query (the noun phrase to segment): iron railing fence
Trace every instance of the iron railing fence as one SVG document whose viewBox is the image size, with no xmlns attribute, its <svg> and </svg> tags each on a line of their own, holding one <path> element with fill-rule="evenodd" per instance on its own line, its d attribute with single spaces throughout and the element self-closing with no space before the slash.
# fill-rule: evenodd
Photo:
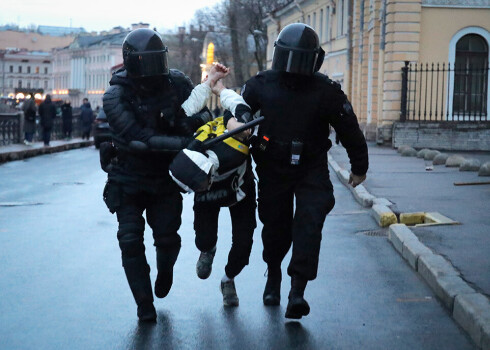
<svg viewBox="0 0 490 350">
<path fill-rule="evenodd" d="M 16 143 L 18 143 L 21 138 L 20 133 L 20 114 L 0 114 L 0 145 L 6 145 Z"/>
<path fill-rule="evenodd" d="M 4 146 L 23 142 L 24 138 L 24 132 L 21 128 L 23 123 L 22 119 L 23 117 L 21 113 L 8 113 L 4 114 L 0 114 L 0 146 Z M 54 120 L 51 135 L 51 140 L 58 140 L 63 139 L 62 118 L 58 115 Z M 72 119 L 72 137 L 81 137 L 81 129 L 80 112 L 74 112 Z M 39 116 L 36 119 L 36 131 L 33 137 L 33 141 L 42 141 L 42 128 L 39 122 Z"/>
<path fill-rule="evenodd" d="M 481 66 L 463 65 L 454 66 L 444 63 L 410 63 L 406 61 L 402 71 L 401 121 L 413 121 L 424 122 L 445 121 L 470 122 L 489 121 L 488 108 L 488 83 L 489 69 L 488 65 Z"/>
</svg>

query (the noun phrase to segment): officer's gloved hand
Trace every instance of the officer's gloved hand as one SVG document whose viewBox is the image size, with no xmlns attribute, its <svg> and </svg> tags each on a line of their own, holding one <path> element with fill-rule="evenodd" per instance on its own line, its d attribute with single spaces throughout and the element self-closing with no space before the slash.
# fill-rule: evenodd
<svg viewBox="0 0 490 350">
<path fill-rule="evenodd" d="M 363 176 L 356 175 L 351 172 L 349 177 L 349 181 L 348 183 L 355 187 L 360 184 L 366 179 L 366 175 L 361 175 Z"/>
<path fill-rule="evenodd" d="M 202 121 L 200 118 L 192 117 L 186 117 L 184 118 L 179 118 L 175 120 L 175 131 L 180 134 L 183 135 L 191 135 L 202 125 Z"/>
</svg>

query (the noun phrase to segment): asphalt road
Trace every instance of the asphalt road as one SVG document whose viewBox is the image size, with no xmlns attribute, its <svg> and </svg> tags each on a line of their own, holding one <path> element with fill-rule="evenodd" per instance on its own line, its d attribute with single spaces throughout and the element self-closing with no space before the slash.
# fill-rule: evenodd
<svg viewBox="0 0 490 350">
<path fill-rule="evenodd" d="M 183 246 L 175 268 L 174 286 L 167 298 L 157 300 L 158 323 L 154 325 L 139 325 L 136 316 L 136 309 L 122 269 L 116 235 L 116 218 L 108 212 L 101 198 L 106 175 L 99 169 L 98 154 L 92 147 L 7 163 L 0 166 L 0 349 L 382 349 L 473 349 L 471 341 L 454 322 L 429 289 L 395 251 L 366 210 L 360 207 L 345 188 L 332 175 L 337 203 L 325 223 L 318 278 L 309 284 L 305 296 L 310 303 L 312 313 L 297 323 L 284 318 L 289 282 L 289 277 L 283 281 L 281 307 L 263 307 L 262 300 L 266 266 L 261 257 L 260 223 L 256 231 L 250 265 L 235 279 L 241 306 L 234 309 L 223 308 L 219 286 L 231 241 L 229 216 L 225 209 L 220 218 L 220 236 L 212 276 L 203 282 L 194 274 L 198 252 L 194 245 L 192 195 L 185 196 L 181 232 Z M 146 240 L 148 260 L 152 268 L 151 275 L 155 279 L 155 257 L 150 230 L 147 226 Z M 289 259 L 288 255 L 283 266 L 285 271 Z"/>
</svg>

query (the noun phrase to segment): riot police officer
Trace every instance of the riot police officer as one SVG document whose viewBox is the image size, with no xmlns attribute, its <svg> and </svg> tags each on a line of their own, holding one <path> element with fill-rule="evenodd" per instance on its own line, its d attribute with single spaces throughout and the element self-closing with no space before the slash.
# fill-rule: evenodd
<svg viewBox="0 0 490 350">
<path fill-rule="evenodd" d="M 268 267 L 268 276 L 263 296 L 264 305 L 280 305 L 281 263 L 292 244 L 292 257 L 287 271 L 291 278 L 291 288 L 286 313 L 287 318 L 299 319 L 309 313 L 310 308 L 303 296 L 307 282 L 316 278 L 323 224 L 326 216 L 334 206 L 333 188 L 329 178 L 327 152 L 331 146 L 329 138 L 329 125 L 333 126 L 348 154 L 351 164 L 351 184 L 355 186 L 364 181 L 368 166 L 368 155 L 366 143 L 351 105 L 339 85 L 318 71 L 323 63 L 325 53 L 320 46 L 317 34 L 311 27 L 301 23 L 295 23 L 287 26 L 281 31 L 276 41 L 271 70 L 261 72 L 246 82 L 243 88 L 241 97 L 218 82 L 212 90 L 220 95 L 222 107 L 232 111 L 235 116 L 227 122 L 228 130 L 233 129 L 245 122 L 258 110 L 265 119 L 260 126 L 252 152 L 255 161 L 258 178 L 258 205 L 259 217 L 263 224 L 262 238 L 264 247 L 263 258 Z"/>
<path fill-rule="evenodd" d="M 122 46 L 124 67 L 113 75 L 108 89 L 103 96 L 103 105 L 112 133 L 115 150 L 107 151 L 106 147 L 101 147 L 102 152 L 112 158 L 110 166 L 102 165 L 108 172 L 108 180 L 104 193 L 104 199 L 111 212 L 116 213 L 119 225 L 117 236 L 122 254 L 122 262 L 127 279 L 137 305 L 137 313 L 140 321 L 156 321 L 156 317 L 148 265 L 143 241 L 145 222 L 142 214 L 146 209 L 146 219 L 153 232 L 154 243 L 156 247 L 158 275 L 155 284 L 155 295 L 161 299 L 169 293 L 173 279 L 173 267 L 180 250 L 181 238 L 177 232 L 181 223 L 182 199 L 179 189 L 169 176 L 168 166 L 176 152 L 186 146 L 196 129 L 213 118 L 208 109 L 204 108 L 197 114 L 188 117 L 181 105 L 189 96 L 193 87 L 191 80 L 178 70 L 169 69 L 167 63 L 167 50 L 158 32 L 143 28 L 130 32 L 125 39 Z"/>
</svg>

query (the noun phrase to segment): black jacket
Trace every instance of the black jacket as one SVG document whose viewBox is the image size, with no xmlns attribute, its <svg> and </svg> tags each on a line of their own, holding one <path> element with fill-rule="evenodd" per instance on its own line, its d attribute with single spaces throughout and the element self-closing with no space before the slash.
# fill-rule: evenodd
<svg viewBox="0 0 490 350">
<path fill-rule="evenodd" d="M 245 101 L 250 107 L 239 105 L 236 110 L 236 116 L 239 121 L 247 122 L 256 111 L 260 110 L 265 119 L 259 128 L 259 140 L 265 135 L 270 141 L 263 155 L 267 158 L 283 158 L 287 160 L 290 156 L 291 142 L 296 141 L 303 143 L 302 161 L 318 156 L 325 156 L 331 145 L 329 138 L 329 125 L 332 125 L 348 153 L 351 163 L 353 173 L 357 175 L 364 175 L 368 169 L 368 154 L 366 142 L 350 103 L 338 84 L 329 79 L 325 74 L 317 73 L 310 77 L 275 71 L 264 71 L 247 81 L 242 91 L 242 95 Z"/>
<path fill-rule="evenodd" d="M 150 89 L 144 90 L 134 81 L 128 77 L 125 70 L 120 70 L 114 74 L 110 82 L 110 86 L 103 96 L 103 107 L 108 119 L 114 143 L 117 149 L 117 163 L 109 174 L 109 179 L 141 189 L 154 192 L 174 184 L 168 173 L 168 166 L 175 154 L 186 146 L 192 138 L 192 134 L 186 134 L 179 128 L 181 120 L 189 120 L 180 106 L 188 98 L 193 88 L 190 79 L 178 70 L 170 70 L 170 74 L 157 85 Z M 211 115 L 205 107 L 210 119 Z"/>
<path fill-rule="evenodd" d="M 47 101 L 42 102 L 39 107 L 40 123 L 43 128 L 50 129 L 53 127 L 53 122 L 56 117 L 56 108 L 54 104 L 50 101 L 45 100 Z"/>
</svg>

